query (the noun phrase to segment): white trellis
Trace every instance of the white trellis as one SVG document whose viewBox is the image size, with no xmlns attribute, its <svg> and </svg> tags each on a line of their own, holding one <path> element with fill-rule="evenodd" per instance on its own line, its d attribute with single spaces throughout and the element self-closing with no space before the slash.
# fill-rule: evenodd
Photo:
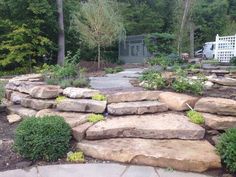
<svg viewBox="0 0 236 177">
<path fill-rule="evenodd" d="M 216 37 L 216 42 L 215 55 L 215 59 L 216 59 L 223 63 L 228 63 L 232 57 L 236 56 L 236 34 L 232 36 L 224 36 L 220 37 L 218 34 Z"/>
</svg>

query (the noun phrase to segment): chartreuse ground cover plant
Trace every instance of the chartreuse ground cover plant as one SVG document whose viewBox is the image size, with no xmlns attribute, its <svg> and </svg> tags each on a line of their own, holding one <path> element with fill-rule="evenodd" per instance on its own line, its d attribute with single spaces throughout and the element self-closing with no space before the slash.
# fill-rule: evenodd
<svg viewBox="0 0 236 177">
<path fill-rule="evenodd" d="M 88 122 L 95 123 L 99 122 L 100 121 L 104 121 L 105 119 L 103 115 L 99 114 L 92 114 L 88 116 Z"/>
<path fill-rule="evenodd" d="M 39 118 L 33 117 L 29 117 L 21 122 L 18 126 L 16 130 L 15 137 L 15 141 L 14 147 L 17 152 L 25 158 L 32 160 L 39 160 L 54 161 L 65 156 L 69 149 L 70 142 L 71 136 L 71 130 L 70 126 L 66 123 L 62 117 L 56 116 L 44 116 L 46 117 Z"/>
<path fill-rule="evenodd" d="M 191 122 L 195 123 L 196 124 L 200 124 L 200 125 L 204 124 L 205 121 L 203 115 L 200 113 L 194 110 L 191 110 L 187 112 L 187 115 Z"/>
<path fill-rule="evenodd" d="M 85 160 L 83 152 L 70 152 L 68 153 L 67 154 L 67 161 L 70 162 L 76 162 L 79 163 L 77 162 L 81 163 L 85 162 Z"/>
<path fill-rule="evenodd" d="M 101 101 L 106 101 L 107 99 L 108 98 L 104 95 L 100 93 L 98 93 L 92 96 L 92 100 Z"/>
<path fill-rule="evenodd" d="M 233 129 L 229 129 L 224 133 L 220 136 L 218 144 L 216 146 L 218 154 L 221 156 L 222 161 L 225 165 L 229 172 L 234 173 L 236 172 L 236 128 L 231 128 Z"/>
<path fill-rule="evenodd" d="M 68 97 L 62 96 L 58 96 L 55 101 L 56 101 L 57 104 L 61 103 L 61 102 L 67 98 Z"/>
</svg>

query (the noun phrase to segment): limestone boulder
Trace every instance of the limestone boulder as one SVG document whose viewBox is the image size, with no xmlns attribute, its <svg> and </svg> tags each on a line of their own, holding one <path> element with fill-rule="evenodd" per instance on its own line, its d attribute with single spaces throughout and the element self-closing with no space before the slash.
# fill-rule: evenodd
<svg viewBox="0 0 236 177">
<path fill-rule="evenodd" d="M 199 98 L 183 94 L 176 93 L 172 92 L 162 92 L 159 97 L 159 101 L 166 104 L 167 105 L 169 109 L 176 111 L 183 111 L 191 109 L 187 106 L 187 104 L 191 106 L 192 107 L 194 107 L 195 103 L 197 102 Z"/>
<path fill-rule="evenodd" d="M 63 95 L 67 96 L 67 97 L 76 99 L 77 98 L 90 98 L 94 96 L 95 95 L 100 93 L 100 91 L 87 88 L 81 88 L 69 87 L 63 90 Z"/>
<path fill-rule="evenodd" d="M 59 95 L 62 91 L 60 87 L 61 86 L 49 85 L 43 85 L 41 86 L 36 86 L 31 89 L 29 94 L 34 98 L 46 99 L 50 99 L 58 97 Z"/>
<path fill-rule="evenodd" d="M 10 100 L 11 99 L 11 95 L 13 92 L 13 90 L 10 90 L 6 89 L 5 92 L 5 99 Z"/>
<path fill-rule="evenodd" d="M 21 102 L 23 99 L 28 97 L 28 95 L 20 92 L 17 92 L 13 91 L 10 96 L 10 99 L 9 100 L 15 104 L 21 104 Z"/>
<path fill-rule="evenodd" d="M 127 92 L 120 92 L 108 95 L 108 98 L 107 96 L 108 103 L 112 103 L 127 102 L 143 101 L 146 100 L 148 101 L 157 100 L 159 99 L 159 94 L 160 96 L 161 91 L 131 91 Z"/>
<path fill-rule="evenodd" d="M 236 116 L 236 102 L 235 100 L 220 98 L 208 97 L 204 97 L 206 98 L 202 98 L 196 103 L 195 108 L 196 111 L 204 112 L 209 113 L 213 113 L 221 115 L 229 115 Z"/>
<path fill-rule="evenodd" d="M 86 133 L 86 139 L 102 139 L 122 137 L 131 138 L 136 138 L 159 139 L 203 139 L 205 133 L 205 129 L 198 125 L 189 122 L 187 117 L 181 114 L 173 113 L 160 113 L 162 114 L 146 115 L 138 115 L 132 116 L 114 117 L 97 123 L 88 129 Z"/>
<path fill-rule="evenodd" d="M 211 128 L 217 130 L 225 130 L 231 128 L 236 128 L 236 117 L 228 116 L 223 116 L 212 114 L 204 113 L 202 114 L 205 120 L 205 125 L 206 125 Z"/>
<path fill-rule="evenodd" d="M 164 112 L 168 110 L 168 108 L 166 105 L 166 104 L 158 102 L 159 101 L 142 101 L 138 102 L 131 102 L 115 103 L 109 104 L 107 108 L 108 108 L 108 113 L 114 115 L 131 115 L 136 114 L 138 115 L 148 113 L 153 113 Z"/>
<path fill-rule="evenodd" d="M 64 111 L 71 112 L 69 111 L 76 112 L 95 113 L 103 113 L 105 111 L 106 107 L 106 101 L 99 101 L 87 99 L 65 99 L 58 103 L 57 105 L 57 109 L 61 111 Z"/>
<path fill-rule="evenodd" d="M 28 74 L 24 75 L 21 75 L 13 78 L 8 81 L 11 82 L 24 81 L 37 80 L 37 81 L 40 80 L 42 81 L 43 79 L 43 75 L 41 74 Z"/>
<path fill-rule="evenodd" d="M 90 122 L 86 122 L 86 123 L 79 125 L 73 128 L 72 129 L 73 136 L 75 140 L 80 141 L 85 138 L 86 133 L 87 129 L 93 125 L 94 124 Z"/>
<path fill-rule="evenodd" d="M 11 81 L 11 82 L 9 81 L 5 88 L 9 90 L 19 91 L 20 92 L 29 94 L 32 88 L 36 86 L 45 85 L 45 83 L 43 82 L 38 82 L 22 81 Z"/>
<path fill-rule="evenodd" d="M 78 126 L 87 122 L 87 120 L 88 114 L 84 114 L 72 112 L 60 112 L 56 110 L 52 109 L 46 109 L 39 111 L 36 115 L 36 117 L 51 116 L 55 116 L 53 115 L 59 116 L 64 118 L 64 119 L 72 128 Z"/>
<path fill-rule="evenodd" d="M 227 77 L 221 77 L 223 78 L 219 78 L 211 79 L 212 82 L 222 85 L 227 86 L 236 86 L 236 79 L 231 78 Z"/>
<path fill-rule="evenodd" d="M 57 105 L 56 104 L 54 100 L 42 100 L 30 98 L 24 98 L 21 100 L 21 104 L 23 107 L 30 108 L 37 110 L 47 109 L 49 108 L 53 108 Z"/>
<path fill-rule="evenodd" d="M 8 115 L 7 118 L 8 122 L 11 124 L 18 122 L 22 119 L 19 115 L 15 114 L 10 114 L 12 115 Z"/>
<path fill-rule="evenodd" d="M 77 148 L 84 152 L 88 156 L 99 159 L 104 160 L 114 161 L 131 164 L 145 165 L 166 168 L 172 168 L 176 170 L 198 172 L 202 172 L 211 169 L 220 168 L 221 166 L 220 157 L 216 154 L 215 149 L 211 144 L 206 141 L 180 140 L 156 140 L 146 139 L 118 138 L 116 139 L 110 139 L 89 141 L 85 140 L 77 144 Z"/>
<path fill-rule="evenodd" d="M 25 108 L 20 105 L 11 105 L 13 106 L 9 106 L 7 107 L 7 111 L 11 114 L 16 114 L 22 117 L 22 118 L 27 117 L 35 116 L 37 112 L 38 111 L 32 110 L 34 109 Z"/>
</svg>

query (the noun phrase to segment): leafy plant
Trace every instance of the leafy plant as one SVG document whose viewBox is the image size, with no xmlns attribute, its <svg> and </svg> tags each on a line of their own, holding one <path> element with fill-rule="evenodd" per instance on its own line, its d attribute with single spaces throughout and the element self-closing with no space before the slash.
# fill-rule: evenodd
<svg viewBox="0 0 236 177">
<path fill-rule="evenodd" d="M 204 124 L 205 121 L 204 118 L 201 113 L 198 112 L 194 110 L 191 110 L 187 112 L 187 115 L 191 122 L 195 123 L 196 124 Z"/>
<path fill-rule="evenodd" d="M 112 74 L 116 73 L 121 72 L 124 70 L 122 67 L 118 66 L 114 68 L 104 68 L 104 71 L 108 74 Z"/>
<path fill-rule="evenodd" d="M 172 87 L 176 92 L 187 92 L 199 95 L 203 93 L 204 88 L 204 84 L 205 78 L 201 76 L 198 76 L 198 79 L 191 79 L 187 77 L 187 72 L 185 70 L 179 69 L 176 73 L 177 75 L 176 80 L 173 82 Z"/>
<path fill-rule="evenodd" d="M 217 151 L 221 157 L 222 161 L 226 166 L 228 170 L 232 173 L 235 173 L 236 171 L 236 128 L 231 128 L 233 129 L 228 129 L 225 133 L 221 135 L 219 141 L 217 145 L 216 144 Z"/>
<path fill-rule="evenodd" d="M 99 93 L 98 93 L 92 96 L 93 101 L 94 100 L 101 101 L 106 101 L 107 97 L 106 99 L 106 96 Z"/>
<path fill-rule="evenodd" d="M 0 81 L 0 105 L 2 102 L 3 97 L 4 99 L 5 93 L 5 87 L 6 83 L 2 81 Z"/>
<path fill-rule="evenodd" d="M 67 161 L 72 162 L 78 162 L 82 163 L 85 162 L 84 156 L 83 152 L 70 152 L 68 153 L 67 154 Z"/>
<path fill-rule="evenodd" d="M 152 70 L 147 70 L 149 71 L 144 72 L 142 76 L 140 78 L 140 82 L 141 80 L 144 84 L 142 85 L 147 89 L 153 90 L 158 89 L 160 89 L 166 87 L 166 83 L 165 80 L 160 73 Z"/>
<path fill-rule="evenodd" d="M 15 146 L 16 151 L 24 157 L 31 160 L 38 160 L 42 159 L 48 161 L 54 161 L 64 156 L 67 152 L 69 148 L 69 144 L 71 137 L 71 130 L 70 126 L 66 123 L 62 117 L 56 116 L 46 116 L 42 118 L 29 117 L 21 122 L 18 126 L 16 130 L 14 148 Z"/>
<path fill-rule="evenodd" d="M 234 57 L 230 59 L 230 63 L 231 65 L 236 66 L 236 57 Z"/>
<path fill-rule="evenodd" d="M 59 104 L 60 103 L 68 97 L 62 96 L 58 96 L 56 99 L 56 103 Z"/>
<path fill-rule="evenodd" d="M 90 85 L 89 84 L 89 80 L 87 78 L 83 77 L 80 78 L 72 81 L 72 85 L 75 87 L 81 87 L 79 88 L 89 87 Z"/>
<path fill-rule="evenodd" d="M 92 123 L 97 123 L 97 122 L 105 120 L 104 116 L 99 114 L 92 114 L 88 116 L 88 121 Z"/>
</svg>

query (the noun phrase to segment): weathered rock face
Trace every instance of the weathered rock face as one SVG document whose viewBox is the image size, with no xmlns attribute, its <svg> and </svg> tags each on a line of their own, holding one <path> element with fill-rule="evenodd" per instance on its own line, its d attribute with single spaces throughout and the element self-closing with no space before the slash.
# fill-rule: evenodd
<svg viewBox="0 0 236 177">
<path fill-rule="evenodd" d="M 27 117 L 35 116 L 37 112 L 35 110 L 27 108 L 25 108 L 19 105 L 14 105 L 7 107 L 9 113 L 14 114 L 16 114 L 22 117 L 22 118 Z"/>
<path fill-rule="evenodd" d="M 36 86 L 31 89 L 29 94 L 34 98 L 47 99 L 55 98 L 59 96 L 59 94 L 63 91 L 60 88 L 60 86 L 48 85 L 43 85 L 41 86 Z"/>
<path fill-rule="evenodd" d="M 46 109 L 39 111 L 36 115 L 36 117 L 51 116 L 55 115 L 63 117 L 66 122 L 71 126 L 69 127 L 74 127 L 78 126 L 87 122 L 87 120 L 88 114 L 84 114 L 71 112 L 61 112 L 51 109 Z"/>
<path fill-rule="evenodd" d="M 163 112 L 168 110 L 168 107 L 163 103 L 161 103 L 157 101 L 142 101 L 140 102 L 131 102 L 117 103 L 113 103 L 109 105 L 108 106 L 108 113 L 114 115 L 131 115 L 135 114 L 139 115 L 147 113 L 154 113 Z"/>
<path fill-rule="evenodd" d="M 108 103 L 112 103 L 127 102 L 141 101 L 146 100 L 150 101 L 154 100 L 158 100 L 159 98 L 160 93 L 163 93 L 160 91 L 137 91 L 133 92 L 119 92 L 114 94 L 108 95 L 107 100 L 108 98 Z"/>
<path fill-rule="evenodd" d="M 106 101 L 100 101 L 85 99 L 64 99 L 58 104 L 57 105 L 57 109 L 61 111 L 68 111 L 79 112 L 96 113 L 103 113 L 105 111 L 106 107 Z"/>
<path fill-rule="evenodd" d="M 202 114 L 205 120 L 205 124 L 209 127 L 216 130 L 225 130 L 231 128 L 236 128 L 236 117 L 228 116 L 221 116 L 213 114 L 204 113 Z"/>
<path fill-rule="evenodd" d="M 38 80 L 42 81 L 43 79 L 43 78 L 42 74 L 25 74 L 27 75 L 23 75 L 15 77 L 9 80 L 9 82 L 25 81 L 36 81 L 34 80 L 40 81 Z"/>
<path fill-rule="evenodd" d="M 87 155 L 98 159 L 115 161 L 134 164 L 154 166 L 166 168 L 168 167 L 177 170 L 200 172 L 215 168 L 221 168 L 220 157 L 216 153 L 214 148 L 211 144 L 206 141 L 177 140 L 161 140 L 139 139 L 133 139 L 119 138 L 117 139 L 112 139 L 91 141 L 87 141 L 83 140 L 82 142 L 78 143 L 77 147 L 81 150 Z"/>
<path fill-rule="evenodd" d="M 216 78 L 210 80 L 213 82 L 221 85 L 230 86 L 236 86 L 236 79 L 225 77 L 221 78 Z"/>
<path fill-rule="evenodd" d="M 131 116 L 121 117 L 116 117 L 99 122 L 94 125 L 87 130 L 86 135 L 87 133 L 86 139 L 101 139 L 122 137 L 131 138 L 129 137 L 136 138 L 159 139 L 201 139 L 204 137 L 205 131 L 201 126 L 192 123 L 188 121 L 188 118 L 183 115 L 172 113 L 163 113 L 159 114 L 153 115 Z"/>
<path fill-rule="evenodd" d="M 15 114 L 10 114 L 12 115 L 8 115 L 7 118 L 8 122 L 11 124 L 17 122 L 18 122 L 22 119 L 19 115 Z"/>
<path fill-rule="evenodd" d="M 64 95 L 70 98 L 90 98 L 99 93 L 101 93 L 97 90 L 90 89 L 86 88 L 79 88 L 69 87 L 63 90 L 63 95 Z"/>
<path fill-rule="evenodd" d="M 165 103 L 169 108 L 170 109 L 176 111 L 183 111 L 191 109 L 187 106 L 188 103 L 191 107 L 195 107 L 194 106 L 198 99 L 197 97 L 193 97 L 188 95 L 182 94 L 171 92 L 164 92 L 160 94 L 160 96 L 159 101 Z"/>
<path fill-rule="evenodd" d="M 56 104 L 54 100 L 43 100 L 28 98 L 24 98 L 21 100 L 21 104 L 23 107 L 30 108 L 37 110 L 48 109 L 46 108 L 51 108 L 55 107 Z"/>
<path fill-rule="evenodd" d="M 236 115 L 236 101 L 230 99 L 218 98 L 208 97 L 204 97 L 206 98 L 202 98 L 196 103 L 195 108 L 196 111 L 204 112 L 209 113 L 215 113 L 221 115 Z"/>
<path fill-rule="evenodd" d="M 78 142 L 82 140 L 83 139 L 84 139 L 86 132 L 87 129 L 93 125 L 94 124 L 90 122 L 86 122 L 86 123 L 80 125 L 73 128 L 72 129 L 73 136 Z"/>
<path fill-rule="evenodd" d="M 44 85 L 46 83 L 42 82 L 38 82 L 22 81 L 9 81 L 9 82 L 6 86 L 5 88 L 9 90 L 19 91 L 20 92 L 29 94 L 32 88 L 36 86 Z"/>
<path fill-rule="evenodd" d="M 17 92 L 12 92 L 10 96 L 10 99 L 9 100 L 15 104 L 21 104 L 21 102 L 23 99 L 28 97 L 28 95 L 23 93 Z"/>
</svg>

